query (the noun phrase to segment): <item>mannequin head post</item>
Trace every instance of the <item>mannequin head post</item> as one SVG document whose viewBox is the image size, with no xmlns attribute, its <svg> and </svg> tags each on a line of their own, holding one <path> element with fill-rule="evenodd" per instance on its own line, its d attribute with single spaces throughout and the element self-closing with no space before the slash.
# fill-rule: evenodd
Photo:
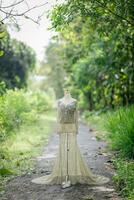
<svg viewBox="0 0 134 200">
<path fill-rule="evenodd" d="M 64 91 L 64 97 L 67 98 L 71 98 L 70 90 L 67 88 L 65 88 Z"/>
<path fill-rule="evenodd" d="M 65 89 L 64 92 L 64 94 L 65 96 L 70 94 L 70 93 L 69 89 Z"/>
</svg>

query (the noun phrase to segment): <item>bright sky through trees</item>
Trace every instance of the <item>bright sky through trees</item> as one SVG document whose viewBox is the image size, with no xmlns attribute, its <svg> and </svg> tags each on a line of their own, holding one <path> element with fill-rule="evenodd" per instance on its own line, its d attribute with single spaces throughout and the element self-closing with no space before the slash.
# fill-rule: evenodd
<svg viewBox="0 0 134 200">
<path fill-rule="evenodd" d="M 13 29 L 10 28 L 9 30 L 11 37 L 15 38 L 22 41 L 26 43 L 30 46 L 35 50 L 37 54 L 37 58 L 40 60 L 43 59 L 44 55 L 44 49 L 47 45 L 48 44 L 50 39 L 54 33 L 53 31 L 47 29 L 49 28 L 51 24 L 49 20 L 48 18 L 47 20 L 47 12 L 57 3 L 63 2 L 62 0 L 58 1 L 54 0 L 44 0 L 36 1 L 38 0 L 31 0 L 29 1 L 28 2 L 29 6 L 32 7 L 37 5 L 41 5 L 45 3 L 46 1 L 46 5 L 42 6 L 43 7 L 36 8 L 29 12 L 28 15 L 34 19 L 37 19 L 37 15 L 38 17 L 42 12 L 43 14 L 41 22 L 40 20 L 40 25 L 37 24 L 31 21 L 32 20 L 24 19 L 23 17 L 19 17 L 17 18 L 19 22 L 21 30 L 18 32 Z M 26 9 L 26 8 L 25 4 L 20 4 L 17 6 L 17 10 L 22 12 L 22 11 Z M 9 0 L 5 2 L 4 1 L 4 5 L 9 5 L 14 2 L 13 0 Z"/>
</svg>

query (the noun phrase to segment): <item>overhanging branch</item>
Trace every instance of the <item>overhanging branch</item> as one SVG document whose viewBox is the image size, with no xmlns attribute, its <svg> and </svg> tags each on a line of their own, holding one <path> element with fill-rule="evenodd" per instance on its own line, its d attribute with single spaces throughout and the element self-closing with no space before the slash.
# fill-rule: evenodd
<svg viewBox="0 0 134 200">
<path fill-rule="evenodd" d="M 42 4 L 33 6 L 34 7 L 30 7 L 27 1 L 23 0 L 17 1 L 19 2 L 13 1 L 15 2 L 9 5 L 5 6 L 1 5 L 4 3 L 2 2 L 4 1 L 0 0 L 0 12 L 4 14 L 2 15 L 6 15 L 3 17 L 4 18 L 0 20 L 0 22 L 4 22 L 5 20 L 10 18 L 11 19 L 19 17 L 23 17 L 27 19 L 29 19 L 34 22 L 39 24 L 39 19 L 40 21 L 41 17 L 44 13 L 44 10 L 37 18 L 37 20 L 36 20 L 29 16 L 27 14 L 31 11 L 37 8 L 39 8 L 44 6 L 49 2 L 46 2 Z M 26 6 L 27 4 L 27 9 L 22 12 L 18 13 L 20 12 L 17 12 L 17 10 L 15 10 L 18 5 L 22 4 L 23 2 Z"/>
</svg>

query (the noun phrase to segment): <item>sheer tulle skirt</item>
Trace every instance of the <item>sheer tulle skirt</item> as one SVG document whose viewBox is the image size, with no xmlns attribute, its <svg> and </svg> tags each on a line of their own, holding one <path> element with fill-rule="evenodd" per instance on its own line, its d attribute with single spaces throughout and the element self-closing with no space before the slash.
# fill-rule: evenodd
<svg viewBox="0 0 134 200">
<path fill-rule="evenodd" d="M 102 176 L 93 174 L 87 164 L 84 158 L 81 153 L 81 152 L 77 143 L 77 135 L 74 133 L 63 133 L 59 135 L 59 147 L 56 158 L 55 158 L 53 167 L 52 172 L 51 174 L 36 178 L 35 177 L 32 181 L 33 183 L 42 184 L 52 185 L 55 184 L 60 184 L 64 181 L 65 181 L 66 176 L 68 173 L 68 180 L 70 180 L 72 185 L 76 184 L 77 183 L 93 185 L 98 185 L 106 183 L 109 181 L 109 178 Z"/>
</svg>

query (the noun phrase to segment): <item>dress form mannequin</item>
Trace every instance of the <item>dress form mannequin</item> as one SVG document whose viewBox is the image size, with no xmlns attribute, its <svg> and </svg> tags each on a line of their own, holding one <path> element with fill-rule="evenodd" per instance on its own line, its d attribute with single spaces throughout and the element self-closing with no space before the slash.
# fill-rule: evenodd
<svg viewBox="0 0 134 200">
<path fill-rule="evenodd" d="M 72 103 L 74 100 L 71 95 L 68 89 L 67 88 L 64 92 L 64 98 L 63 96 L 62 101 L 66 106 L 68 103 Z M 65 181 L 62 182 L 61 186 L 62 188 L 66 188 L 71 186 L 71 180 L 70 182 L 69 178 L 67 174 Z M 67 154 L 69 150 L 67 146 Z M 67 140 L 68 142 L 68 139 Z"/>
<path fill-rule="evenodd" d="M 64 90 L 64 94 L 63 98 L 57 100 L 57 129 L 56 133 L 60 134 L 59 135 L 59 147 L 56 158 L 54 162 L 53 168 L 51 174 L 40 177 L 34 178 L 32 181 L 33 183 L 51 185 L 55 184 L 59 184 L 64 188 L 72 186 L 70 185 L 74 185 L 77 183 L 85 184 L 86 183 L 90 185 L 100 185 L 108 182 L 110 180 L 106 177 L 105 177 L 93 174 L 86 162 L 86 161 L 82 155 L 78 145 L 77 143 L 78 125 L 78 116 L 77 99 L 73 98 L 72 97 L 69 90 L 68 89 Z"/>
</svg>

